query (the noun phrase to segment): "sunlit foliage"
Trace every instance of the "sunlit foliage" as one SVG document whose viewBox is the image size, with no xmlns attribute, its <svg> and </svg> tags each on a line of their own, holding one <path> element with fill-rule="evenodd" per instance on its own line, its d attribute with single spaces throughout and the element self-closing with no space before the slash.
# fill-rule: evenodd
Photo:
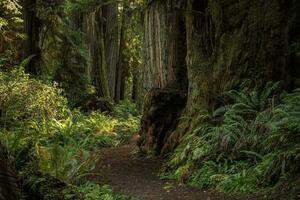
<svg viewBox="0 0 300 200">
<path fill-rule="evenodd" d="M 62 90 L 55 86 L 47 85 L 38 80 L 33 79 L 28 76 L 21 67 L 8 72 L 0 72 L 0 89 L 1 93 L 0 104 L 0 122 L 1 126 L 0 133 L 0 140 L 7 148 L 11 163 L 19 172 L 20 177 L 24 180 L 25 187 L 31 187 L 33 191 L 43 192 L 53 199 L 56 190 L 50 184 L 47 188 L 41 189 L 39 183 L 45 181 L 48 176 L 61 183 L 74 185 L 74 187 L 79 187 L 80 193 L 82 193 L 80 184 L 84 182 L 84 177 L 90 173 L 98 159 L 98 149 L 116 146 L 122 142 L 126 142 L 137 129 L 139 120 L 134 107 L 127 101 L 129 110 L 123 109 L 127 106 L 118 105 L 115 112 L 115 116 L 113 117 L 103 113 L 93 112 L 87 115 L 75 110 L 69 110 L 66 98 L 62 96 Z M 102 190 L 109 193 L 109 190 L 93 184 L 93 189 L 104 194 Z M 89 194 L 87 192 L 85 199 L 90 199 Z M 114 195 L 108 194 L 113 199 Z M 81 186 L 85 188 L 88 186 Z"/>
<path fill-rule="evenodd" d="M 7 67 L 12 64 L 16 64 L 16 63 L 22 56 L 22 52 L 20 48 L 19 48 L 22 42 L 25 38 L 25 36 L 22 32 L 22 26 L 23 20 L 21 17 L 21 7 L 18 0 L 1 0 L 0 3 L 0 60 L 0 65 Z"/>
</svg>

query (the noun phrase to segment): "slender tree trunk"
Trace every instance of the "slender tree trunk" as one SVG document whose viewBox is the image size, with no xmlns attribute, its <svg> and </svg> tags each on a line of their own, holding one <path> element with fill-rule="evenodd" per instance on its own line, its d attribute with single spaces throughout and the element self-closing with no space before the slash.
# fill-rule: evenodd
<svg viewBox="0 0 300 200">
<path fill-rule="evenodd" d="M 39 47 L 39 35 L 41 26 L 41 22 L 37 17 L 36 7 L 37 9 L 36 0 L 27 0 L 23 2 L 24 11 L 23 9 L 24 16 L 24 20 L 25 32 L 27 34 L 26 47 L 26 55 L 29 56 L 34 55 L 34 57 L 26 67 L 26 71 L 34 75 L 39 75 L 41 72 L 41 51 Z"/>
<path fill-rule="evenodd" d="M 124 99 L 125 95 L 125 88 L 126 74 L 127 69 L 128 71 L 128 66 L 126 66 L 126 56 L 124 53 L 124 49 L 126 48 L 125 39 L 125 30 L 126 17 L 126 13 L 123 13 L 122 15 L 122 19 L 120 31 L 120 51 L 118 60 L 119 60 L 117 67 L 117 81 L 116 88 L 115 101 L 117 102 Z M 126 5 L 124 3 L 123 7 L 124 11 L 126 9 Z"/>
<path fill-rule="evenodd" d="M 133 77 L 132 88 L 131 97 L 134 102 L 137 103 L 138 99 L 138 77 L 137 72 L 133 72 Z"/>
<path fill-rule="evenodd" d="M 103 7 L 104 21 L 104 26 L 103 24 L 104 32 L 105 49 L 107 49 L 106 53 L 106 57 L 109 77 L 108 76 L 109 81 L 109 85 L 111 97 L 113 99 L 115 99 L 116 92 L 115 92 L 117 81 L 117 66 L 118 62 L 119 46 L 119 35 L 118 30 L 119 32 L 118 11 L 118 4 L 117 2 L 113 2 L 108 5 Z"/>
</svg>

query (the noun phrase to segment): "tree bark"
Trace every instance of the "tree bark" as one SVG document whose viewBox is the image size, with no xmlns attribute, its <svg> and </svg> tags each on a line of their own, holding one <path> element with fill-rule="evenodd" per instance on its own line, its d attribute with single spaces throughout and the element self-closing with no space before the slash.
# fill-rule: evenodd
<svg viewBox="0 0 300 200">
<path fill-rule="evenodd" d="M 117 67 L 117 77 L 116 82 L 115 101 L 118 102 L 124 99 L 125 95 L 125 89 L 126 71 L 128 70 L 128 66 L 126 66 L 126 62 L 125 60 L 126 56 L 124 53 L 124 49 L 126 48 L 125 43 L 125 35 L 124 31 L 126 19 L 126 14 L 123 13 L 120 31 L 120 45 L 119 49 L 120 49 Z M 126 9 L 125 5 L 122 9 Z"/>
<path fill-rule="evenodd" d="M 41 23 L 37 16 L 37 10 L 36 12 L 37 7 L 36 0 L 27 0 L 23 2 L 24 27 L 25 32 L 27 35 L 26 45 L 26 49 L 25 53 L 27 57 L 33 55 L 34 55 L 30 62 L 26 67 L 26 71 L 33 75 L 40 75 L 41 71 L 41 51 L 39 45 L 40 38 L 39 37 L 41 25 Z"/>
<path fill-rule="evenodd" d="M 181 119 L 174 131 L 164 131 L 167 133 L 172 132 L 162 145 L 162 153 L 166 153 L 174 148 L 179 142 L 182 136 L 195 129 L 198 122 L 198 118 L 203 110 L 213 110 L 225 102 L 221 97 L 225 91 L 238 88 L 243 81 L 251 80 L 259 87 L 270 81 L 281 81 L 288 90 L 299 86 L 299 53 L 292 52 L 291 48 L 300 42 L 298 37 L 300 20 L 299 14 L 300 2 L 296 0 L 288 1 L 275 0 L 271 1 L 249 0 L 234 1 L 224 0 L 187 0 L 176 1 L 152 1 L 145 12 L 145 64 L 142 79 L 144 88 L 184 88 L 188 85 L 187 96 L 187 102 Z M 148 134 L 153 124 L 146 129 L 144 125 L 141 134 L 145 141 L 154 140 L 150 137 L 157 137 L 157 133 Z M 187 71 L 188 84 L 181 81 L 179 77 L 186 77 L 183 71 Z M 156 148 L 157 144 L 146 146 L 150 150 Z M 186 29 L 186 35 L 181 26 L 182 21 Z M 174 83 L 179 82 L 179 86 Z M 176 69 L 179 73 L 175 73 Z"/>
<path fill-rule="evenodd" d="M 185 97 L 188 83 L 185 59 L 186 55 L 185 24 L 184 14 L 176 10 L 185 8 L 185 1 L 154 1 L 149 3 L 144 15 L 144 66 L 142 66 L 139 88 L 140 99 L 145 96 L 144 105 L 144 110 L 142 123 L 142 127 L 140 134 L 143 140 L 139 146 L 145 151 L 154 151 L 157 155 L 166 149 L 165 145 L 168 141 L 170 136 L 175 129 L 177 125 L 178 120 L 185 105 L 186 98 Z M 159 110 L 153 114 L 151 110 L 159 106 Z M 176 106 L 170 106 L 177 102 Z"/>
<path fill-rule="evenodd" d="M 82 24 L 83 22 L 82 30 L 86 35 L 87 39 L 86 41 L 88 46 L 89 54 L 90 65 L 87 70 L 88 76 L 92 83 L 96 88 L 97 92 L 99 96 L 108 98 L 115 99 L 116 95 L 117 73 L 117 67 L 119 47 L 118 42 L 118 28 L 117 9 L 117 5 L 116 1 L 111 3 L 100 7 L 96 9 L 92 9 L 87 11 L 82 11 L 83 17 Z"/>
<path fill-rule="evenodd" d="M 186 103 L 186 94 L 180 90 L 170 89 L 151 89 L 146 96 L 144 105 L 141 130 L 140 131 L 141 139 L 142 139 L 139 145 L 140 149 L 145 152 L 150 152 L 156 155 L 160 155 L 165 149 L 165 144 L 176 127 L 178 123 L 181 113 Z"/>
</svg>

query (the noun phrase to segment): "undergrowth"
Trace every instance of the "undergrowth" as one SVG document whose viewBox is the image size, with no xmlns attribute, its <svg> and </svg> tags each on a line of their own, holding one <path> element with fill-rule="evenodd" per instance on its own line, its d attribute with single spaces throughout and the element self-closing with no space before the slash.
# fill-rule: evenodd
<svg viewBox="0 0 300 200">
<path fill-rule="evenodd" d="M 76 198 L 88 200 L 136 200 L 135 198 L 113 193 L 110 187 L 106 185 L 102 186 L 99 185 L 94 183 L 88 182 L 87 182 L 79 187 L 67 188 L 69 189 L 64 190 L 65 199 L 68 200 L 74 199 L 74 197 Z"/>
<path fill-rule="evenodd" d="M 113 194 L 108 187 L 86 182 L 86 176 L 91 175 L 99 156 L 98 151 L 102 148 L 112 147 L 126 141 L 137 131 L 139 123 L 139 118 L 134 106 L 131 102 L 126 101 L 121 105 L 117 105 L 113 116 L 105 113 L 94 112 L 87 114 L 82 113 L 77 110 L 73 110 L 69 109 L 67 99 L 62 95 L 63 91 L 54 85 L 47 85 L 38 80 L 30 78 L 21 67 L 8 72 L 0 72 L 0 140 L 7 148 L 11 164 L 17 170 L 22 181 L 23 194 L 23 199 L 30 199 L 28 192 L 33 193 L 43 199 L 82 199 L 86 200 L 95 199 L 105 199 L 109 200 L 118 199 L 129 199 L 129 198 Z"/>
<path fill-rule="evenodd" d="M 207 111 L 202 111 L 198 118 L 199 125 L 186 135 L 166 166 L 163 173 L 161 174 L 162 178 L 170 178 L 188 182 L 190 184 L 202 188 L 216 189 L 220 191 L 234 193 L 264 193 L 269 189 L 279 185 L 286 181 L 296 180 L 300 173 L 300 89 L 288 93 L 280 89 L 279 83 L 268 83 L 264 89 L 260 89 L 251 87 L 244 87 L 239 91 L 234 90 L 227 93 L 230 98 L 232 103 L 221 107 L 211 112 Z"/>
</svg>

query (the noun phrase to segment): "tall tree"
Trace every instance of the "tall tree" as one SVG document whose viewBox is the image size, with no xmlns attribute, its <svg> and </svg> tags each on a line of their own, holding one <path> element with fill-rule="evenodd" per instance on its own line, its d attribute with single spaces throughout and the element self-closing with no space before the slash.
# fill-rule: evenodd
<svg viewBox="0 0 300 200">
<path fill-rule="evenodd" d="M 187 71 L 188 82 L 187 99 L 183 118 L 174 130 L 172 125 L 165 133 L 163 142 L 158 144 L 157 134 L 162 128 L 153 131 L 153 127 L 165 127 L 158 121 L 148 122 L 156 118 L 152 114 L 146 113 L 144 119 L 144 124 L 142 134 L 144 141 L 143 145 L 152 150 L 159 146 L 158 153 L 172 149 L 179 141 L 182 136 L 195 128 L 197 118 L 203 110 L 212 110 L 224 101 L 221 97 L 224 92 L 237 87 L 246 80 L 253 80 L 258 87 L 264 85 L 268 81 L 282 81 L 287 88 L 291 89 L 297 86 L 297 81 L 300 73 L 293 64 L 299 63 L 299 59 L 291 50 L 299 41 L 299 15 L 300 2 L 295 0 L 286 2 L 278 0 L 270 1 L 246 0 L 231 2 L 224 0 L 217 1 L 205 0 L 180 0 L 176 1 L 150 1 L 145 12 L 145 63 L 142 80 L 145 88 L 170 88 L 172 81 L 179 82 L 179 77 L 185 74 L 180 72 L 178 77 L 174 71 Z M 171 34 L 179 31 L 179 39 L 173 40 Z M 181 28 L 182 20 L 186 29 L 186 33 Z M 172 21 L 173 17 L 178 16 L 177 21 Z M 186 55 L 185 62 L 182 55 Z M 154 108 L 156 105 L 148 105 Z M 154 110 L 148 108 L 149 112 Z"/>
<path fill-rule="evenodd" d="M 4 66 L 6 68 L 10 67 L 17 64 L 22 58 L 23 54 L 22 45 L 24 40 L 23 27 L 23 23 L 21 10 L 21 6 L 19 1 L 11 0 L 2 0 L 0 3 L 0 60 L 0 66 Z"/>
<path fill-rule="evenodd" d="M 138 71 L 142 62 L 142 57 L 141 53 L 142 49 L 142 17 L 141 15 L 144 2 L 143 0 L 130 0 L 128 1 L 124 1 L 118 5 L 120 5 L 119 13 L 120 19 L 120 48 L 118 68 L 118 84 L 117 86 L 119 91 L 120 97 L 119 99 L 121 100 L 125 98 L 131 98 L 135 95 L 130 95 L 137 92 L 136 84 L 137 84 Z"/>
<path fill-rule="evenodd" d="M 117 65 L 119 49 L 118 18 L 118 11 L 117 2 L 111 2 L 105 3 L 101 2 L 96 8 L 92 7 L 86 8 L 78 11 L 81 13 L 79 22 L 83 23 L 78 25 L 86 35 L 86 42 L 88 47 L 89 57 L 90 63 L 87 71 L 89 79 L 91 80 L 93 85 L 96 87 L 97 93 L 100 96 L 115 99 L 115 93 L 117 78 Z"/>
<path fill-rule="evenodd" d="M 27 67 L 27 71 L 32 74 L 37 75 L 41 73 L 41 68 L 40 70 L 41 65 L 40 60 L 41 62 L 41 52 L 39 44 L 40 38 L 40 36 L 41 22 L 37 16 L 37 1 L 35 0 L 28 0 L 24 2 L 24 19 L 25 33 L 27 34 L 26 47 L 26 54 L 29 56 L 34 55 L 34 57 L 31 61 Z"/>
</svg>

